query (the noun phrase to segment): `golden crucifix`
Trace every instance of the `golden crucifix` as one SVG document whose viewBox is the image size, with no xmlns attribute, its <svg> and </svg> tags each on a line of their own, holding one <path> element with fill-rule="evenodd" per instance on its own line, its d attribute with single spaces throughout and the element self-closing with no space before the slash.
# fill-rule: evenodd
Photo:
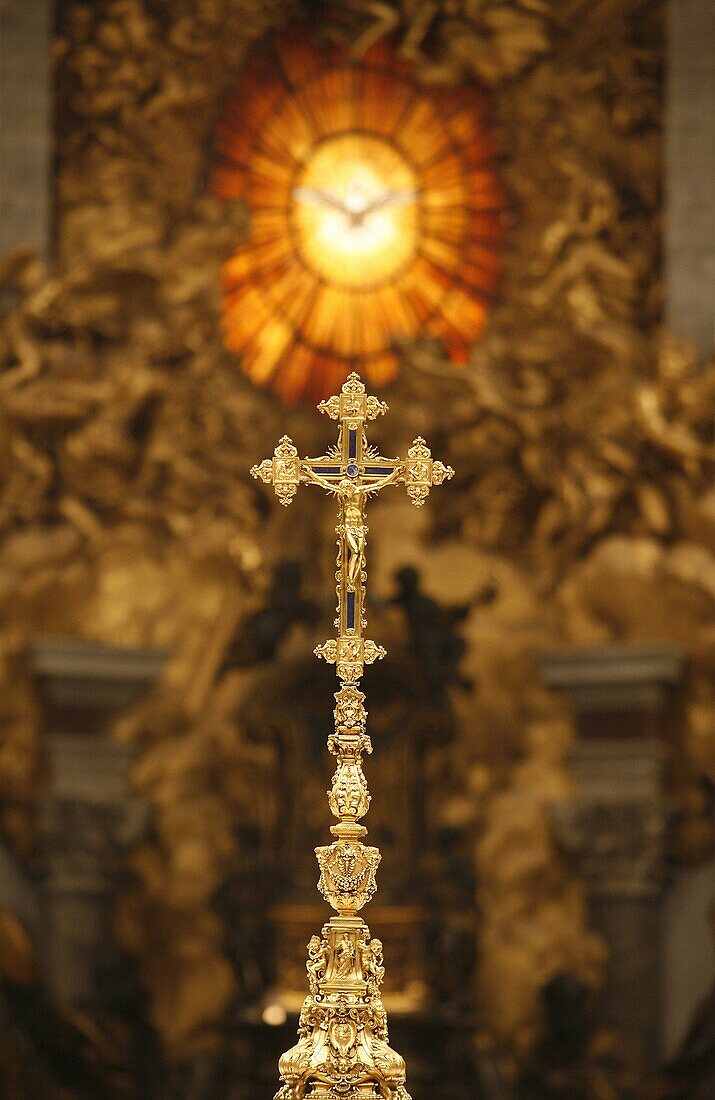
<svg viewBox="0 0 715 1100">
<path fill-rule="evenodd" d="M 370 797 L 362 767 L 362 753 L 373 751 L 366 727 L 365 695 L 358 687 L 365 665 L 385 656 L 385 649 L 363 636 L 365 596 L 366 501 L 388 484 L 403 484 L 414 505 L 422 506 L 432 487 L 453 476 L 454 470 L 433 459 L 424 439 L 416 439 L 403 459 L 385 459 L 367 442 L 365 423 L 388 411 L 385 404 L 367 393 L 358 375 L 350 374 L 340 393 L 317 407 L 339 423 L 338 441 L 324 457 L 300 459 L 290 437 L 282 437 L 271 458 L 252 468 L 252 475 L 272 485 L 282 504 L 290 505 L 301 483 L 319 485 L 338 500 L 337 617 L 334 624 L 339 635 L 316 648 L 316 654 L 335 666 L 341 687 L 335 695 L 335 730 L 327 745 L 338 761 L 327 801 L 339 824 L 330 827 L 336 841 L 316 850 L 320 871 L 319 889 L 337 913 L 309 943 L 307 968 L 310 991 L 301 1012 L 298 1043 L 279 1060 L 282 1084 L 274 1100 L 410 1100 L 405 1085 L 405 1062 L 388 1044 L 387 1017 L 379 994 L 383 975 L 382 946 L 357 914 L 376 892 L 375 874 L 381 857 L 378 850 L 363 843 L 367 830 L 360 822 L 369 809 Z"/>
</svg>

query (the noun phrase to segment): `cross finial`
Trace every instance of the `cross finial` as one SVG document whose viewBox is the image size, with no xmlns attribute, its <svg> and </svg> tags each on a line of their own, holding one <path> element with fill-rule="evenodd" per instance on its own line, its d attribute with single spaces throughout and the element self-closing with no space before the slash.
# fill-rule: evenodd
<svg viewBox="0 0 715 1100">
<path fill-rule="evenodd" d="M 385 649 L 364 638 L 365 552 L 368 531 L 365 510 L 367 499 L 389 484 L 404 484 L 409 497 L 416 506 L 423 505 L 432 487 L 453 476 L 453 469 L 434 459 L 424 439 L 418 437 L 408 449 L 406 459 L 385 459 L 368 443 L 365 423 L 387 412 L 387 404 L 366 393 L 365 385 L 356 373 L 351 373 L 341 388 L 341 393 L 321 402 L 317 409 L 339 422 L 338 442 L 322 457 L 300 459 L 296 448 L 289 436 L 283 436 L 276 447 L 273 456 L 252 468 L 251 474 L 272 486 L 282 505 L 290 505 L 301 483 L 318 485 L 337 498 L 339 509 L 336 531 L 338 546 L 338 601 L 336 625 L 340 635 L 315 650 L 330 663 L 335 663 L 341 679 L 355 683 L 362 674 L 364 665 L 384 655 Z"/>
<path fill-rule="evenodd" d="M 357 416 L 363 419 L 372 420 L 388 411 L 387 404 L 372 396 L 366 394 L 366 387 L 356 372 L 352 372 L 343 385 L 340 396 L 335 395 L 328 399 L 320 402 L 317 407 L 319 411 L 328 415 L 332 419 L 338 420 L 343 416 Z"/>
</svg>

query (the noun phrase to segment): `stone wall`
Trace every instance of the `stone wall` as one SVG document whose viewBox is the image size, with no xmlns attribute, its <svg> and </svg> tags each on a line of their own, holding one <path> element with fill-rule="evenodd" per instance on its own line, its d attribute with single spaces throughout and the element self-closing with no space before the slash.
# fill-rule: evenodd
<svg viewBox="0 0 715 1100">
<path fill-rule="evenodd" d="M 54 0 L 3 0 L 0 4 L 0 257 L 18 247 L 32 246 L 45 255 L 49 249 L 51 214 L 51 177 L 53 156 L 51 136 L 52 97 L 50 40 L 54 17 Z"/>
<path fill-rule="evenodd" d="M 713 306 L 713 288 L 715 284 L 715 87 L 715 6 L 711 0 L 676 0 L 669 5 L 669 31 L 666 130 L 666 213 L 665 230 L 666 252 L 666 322 L 671 331 L 694 342 L 704 354 L 709 353 L 715 341 L 715 310 Z"/>
</svg>

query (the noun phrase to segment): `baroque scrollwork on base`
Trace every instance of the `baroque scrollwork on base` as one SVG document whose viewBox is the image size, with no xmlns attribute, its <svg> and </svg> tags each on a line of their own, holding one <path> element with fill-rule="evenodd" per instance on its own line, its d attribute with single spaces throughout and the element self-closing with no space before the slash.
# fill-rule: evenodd
<svg viewBox="0 0 715 1100">
<path fill-rule="evenodd" d="M 386 1100 L 410 1100 L 405 1084 L 405 1060 L 390 1047 L 386 1013 L 380 997 L 380 989 L 384 975 L 381 941 L 370 937 L 368 926 L 359 920 L 338 917 L 324 926 L 321 936 L 314 936 L 309 943 L 307 967 L 310 991 L 301 1011 L 298 1043 L 282 1057 L 279 1064 L 283 1083 L 274 1100 L 295 1100 L 308 1096 L 321 1100 Z"/>
</svg>

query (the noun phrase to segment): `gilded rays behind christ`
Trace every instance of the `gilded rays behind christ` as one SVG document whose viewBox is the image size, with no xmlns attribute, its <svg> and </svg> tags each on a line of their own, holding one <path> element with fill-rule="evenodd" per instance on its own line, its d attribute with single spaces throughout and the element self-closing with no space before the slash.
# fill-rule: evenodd
<svg viewBox="0 0 715 1100">
<path fill-rule="evenodd" d="M 377 386 L 390 381 L 398 370 L 398 344 L 418 337 L 437 338 L 455 362 L 465 362 L 470 345 L 481 336 L 495 292 L 499 271 L 502 197 L 493 168 L 494 149 L 485 125 L 485 102 L 475 87 L 427 91 L 412 83 L 409 66 L 380 43 L 358 62 L 337 50 L 316 49 L 307 33 L 292 32 L 264 43 L 249 61 L 220 124 L 214 188 L 219 198 L 245 200 L 250 210 L 250 235 L 225 264 L 223 274 L 223 316 L 226 347 L 240 355 L 244 370 L 257 385 L 272 387 L 286 401 L 324 398 L 356 368 Z"/>
</svg>

